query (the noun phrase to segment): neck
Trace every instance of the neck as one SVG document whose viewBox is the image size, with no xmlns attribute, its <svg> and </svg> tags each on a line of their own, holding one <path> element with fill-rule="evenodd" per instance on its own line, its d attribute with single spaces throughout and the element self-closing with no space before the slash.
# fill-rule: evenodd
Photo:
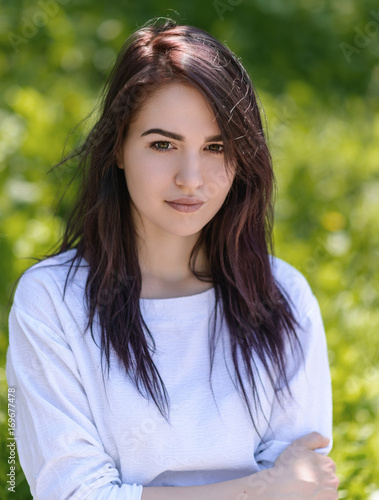
<svg viewBox="0 0 379 500">
<path fill-rule="evenodd" d="M 156 238 L 147 238 L 143 239 L 137 238 L 137 244 L 139 259 L 139 263 L 143 279 L 158 281 L 175 284 L 190 279 L 194 277 L 189 266 L 190 255 L 199 235 L 198 234 L 184 237 L 180 237 L 175 235 L 166 234 L 160 235 Z M 200 250 L 196 262 L 195 270 L 200 272 L 209 271 L 209 266 L 204 251 Z"/>
</svg>

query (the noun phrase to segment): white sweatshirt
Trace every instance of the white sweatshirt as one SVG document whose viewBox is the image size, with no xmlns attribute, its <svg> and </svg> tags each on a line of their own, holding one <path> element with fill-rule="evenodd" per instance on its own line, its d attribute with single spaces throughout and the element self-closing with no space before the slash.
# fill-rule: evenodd
<svg viewBox="0 0 379 500">
<path fill-rule="evenodd" d="M 101 371 L 99 329 L 95 329 L 96 344 L 85 329 L 84 290 L 88 269 L 84 260 L 73 281 L 69 280 L 64 301 L 61 297 L 69 264 L 64 264 L 76 251 L 70 251 L 34 265 L 19 281 L 9 319 L 9 346 L 6 369 L 8 385 L 15 388 L 16 404 L 16 433 L 19 458 L 33 496 L 39 500 L 75 499 L 140 500 L 143 486 L 185 486 L 209 484 L 242 477 L 272 466 L 279 454 L 295 439 L 314 430 L 332 439 L 332 412 L 330 376 L 325 335 L 318 304 L 303 276 L 291 266 L 278 259 L 273 259 L 273 271 L 276 280 L 287 292 L 294 305 L 294 312 L 302 327 L 298 332 L 304 355 L 304 363 L 288 349 L 289 359 L 287 366 L 292 399 L 285 392 L 280 406 L 260 360 L 256 360 L 262 384 L 258 388 L 263 412 L 253 412 L 262 441 L 252 425 L 245 403 L 237 392 L 227 330 L 224 320 L 214 362 L 212 376 L 213 397 L 209 382 L 210 365 L 208 340 L 209 322 L 215 301 L 213 288 L 196 295 L 163 299 L 140 299 L 141 312 L 155 340 L 157 349 L 152 357 L 169 393 L 171 426 L 164 420 L 154 403 L 141 396 L 112 352 L 109 377 Z M 319 452 L 328 454 L 331 445 Z"/>
</svg>

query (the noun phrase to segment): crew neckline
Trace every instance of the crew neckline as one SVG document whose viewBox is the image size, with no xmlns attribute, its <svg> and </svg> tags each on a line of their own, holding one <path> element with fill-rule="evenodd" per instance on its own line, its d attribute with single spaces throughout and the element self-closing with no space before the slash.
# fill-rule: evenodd
<svg viewBox="0 0 379 500">
<path fill-rule="evenodd" d="M 195 294 L 183 296 L 174 297 L 158 298 L 145 298 L 141 297 L 138 299 L 142 302 L 151 303 L 167 303 L 171 301 L 180 302 L 195 300 L 198 298 L 203 298 L 207 296 L 212 293 L 213 293 L 214 289 L 214 285 L 212 287 L 202 292 Z"/>
</svg>

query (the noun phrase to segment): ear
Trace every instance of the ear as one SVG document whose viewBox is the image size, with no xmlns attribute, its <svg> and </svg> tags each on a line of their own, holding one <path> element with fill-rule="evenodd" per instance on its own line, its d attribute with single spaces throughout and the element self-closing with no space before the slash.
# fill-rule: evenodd
<svg viewBox="0 0 379 500">
<path fill-rule="evenodd" d="M 116 161 L 117 167 L 123 170 L 124 168 L 122 157 L 122 152 L 120 149 L 116 154 Z"/>
</svg>

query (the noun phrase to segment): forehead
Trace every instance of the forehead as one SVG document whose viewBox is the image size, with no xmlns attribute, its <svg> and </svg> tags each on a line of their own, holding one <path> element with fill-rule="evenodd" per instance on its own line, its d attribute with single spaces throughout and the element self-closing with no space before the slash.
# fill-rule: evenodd
<svg viewBox="0 0 379 500">
<path fill-rule="evenodd" d="M 159 87 L 146 99 L 137 113 L 131 125 L 139 129 L 148 126 L 158 126 L 165 129 L 179 132 L 178 127 L 184 130 L 193 128 L 199 132 L 205 130 L 208 135 L 215 133 L 219 133 L 219 129 L 215 115 L 209 103 L 200 91 L 193 86 L 186 84 L 177 82 L 165 84 Z"/>
</svg>

